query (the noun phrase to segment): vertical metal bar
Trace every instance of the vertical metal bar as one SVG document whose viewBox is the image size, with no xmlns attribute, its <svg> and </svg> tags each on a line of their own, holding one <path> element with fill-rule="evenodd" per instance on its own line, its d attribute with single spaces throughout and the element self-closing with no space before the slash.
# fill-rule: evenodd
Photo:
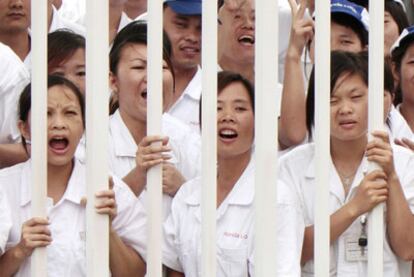
<svg viewBox="0 0 414 277">
<path fill-rule="evenodd" d="M 108 47 L 109 36 L 108 35 L 108 28 L 109 24 L 108 17 L 108 9 L 109 5 L 108 0 L 88 0 L 86 3 L 86 25 L 87 29 L 86 52 L 86 135 L 87 173 L 86 172 L 87 195 L 89 202 L 87 206 L 86 238 L 87 242 L 87 276 L 96 277 L 109 276 L 109 218 L 105 215 L 98 215 L 95 211 L 94 203 L 96 192 L 108 188 L 108 97 L 103 97 L 102 93 L 107 91 L 108 87 L 109 66 Z"/>
<path fill-rule="evenodd" d="M 277 94 L 278 58 L 278 1 L 259 1 L 255 3 L 256 14 L 255 31 L 255 93 L 256 102 L 255 113 L 255 223 L 255 276 L 276 276 L 277 270 L 275 260 L 276 254 L 276 215 L 275 204 L 277 200 L 276 196 L 277 170 L 277 150 L 278 132 L 277 111 L 279 106 Z"/>
<path fill-rule="evenodd" d="M 330 1 L 322 0 L 316 0 L 316 24 L 315 28 L 316 32 L 315 57 L 315 114 L 316 118 L 315 123 L 315 135 L 316 177 L 315 214 L 314 235 L 315 233 L 314 246 L 315 272 L 315 276 L 322 277 L 329 277 L 330 233 L 329 206 L 329 172 L 325 168 L 329 168 L 330 146 L 330 119 L 326 115 L 330 115 L 330 107 L 329 103 L 330 95 L 330 38 L 331 34 L 330 29 L 331 24 Z"/>
<path fill-rule="evenodd" d="M 147 132 L 148 135 L 158 135 L 162 133 L 161 127 L 162 105 L 162 92 L 163 88 L 162 83 L 162 55 L 163 31 L 162 0 L 148 0 L 148 13 L 149 17 L 148 24 L 148 85 Z M 147 177 L 148 191 L 149 201 L 147 202 L 149 206 L 148 223 L 148 242 L 147 275 L 150 277 L 156 277 L 161 276 L 162 272 L 161 256 L 162 226 L 162 165 L 158 165 L 148 170 Z"/>
<path fill-rule="evenodd" d="M 382 130 L 384 126 L 383 112 L 384 74 L 384 0 L 369 1 L 370 13 L 369 50 L 369 130 L 370 134 L 374 130 Z M 373 277 L 383 277 L 383 244 L 384 222 L 383 215 L 384 207 L 381 203 L 371 211 L 368 218 L 368 236 L 369 240 L 368 253 L 368 276 Z M 372 162 L 368 171 L 372 171 L 380 167 Z M 373 138 L 369 135 L 370 139 Z"/>
<path fill-rule="evenodd" d="M 31 204 L 33 217 L 47 217 L 46 209 L 47 187 L 47 115 L 47 55 L 47 0 L 39 0 L 31 9 L 31 33 L 32 77 L 32 93 L 31 132 L 32 148 L 31 152 L 32 164 L 32 200 Z M 31 276 L 38 277 L 47 276 L 47 260 L 46 247 L 35 249 L 31 257 Z"/>
<path fill-rule="evenodd" d="M 216 217 L 217 167 L 217 142 L 216 138 L 217 130 L 217 1 L 202 1 L 202 63 L 203 67 L 202 76 L 202 89 L 203 93 L 202 110 L 202 199 L 201 205 L 202 211 L 202 257 L 201 276 L 205 277 L 216 276 Z"/>
</svg>

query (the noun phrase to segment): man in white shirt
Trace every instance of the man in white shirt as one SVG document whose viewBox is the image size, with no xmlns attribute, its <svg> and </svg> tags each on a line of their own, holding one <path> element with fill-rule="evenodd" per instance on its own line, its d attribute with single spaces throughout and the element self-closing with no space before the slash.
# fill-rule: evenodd
<svg viewBox="0 0 414 277">
<path fill-rule="evenodd" d="M 201 76 L 201 70 L 199 66 L 201 54 L 201 15 L 202 9 L 201 4 L 201 0 L 165 0 L 163 13 L 164 19 L 164 29 L 171 41 L 172 51 L 172 62 L 175 73 L 175 87 L 172 104 L 168 112 L 171 115 L 179 119 L 188 125 L 194 130 L 199 132 L 199 103 L 201 95 L 201 85 L 202 81 Z"/>
</svg>

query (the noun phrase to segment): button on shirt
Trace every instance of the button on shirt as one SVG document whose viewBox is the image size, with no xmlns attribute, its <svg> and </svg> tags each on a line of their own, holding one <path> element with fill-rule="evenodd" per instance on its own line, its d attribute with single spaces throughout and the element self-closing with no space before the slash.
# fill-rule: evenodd
<svg viewBox="0 0 414 277">
<path fill-rule="evenodd" d="M 314 216 L 315 176 L 315 145 L 312 143 L 297 147 L 280 160 L 280 166 L 279 177 L 287 184 L 296 190 L 301 203 L 304 219 L 306 226 L 310 226 L 314 224 Z M 345 239 L 351 236 L 358 237 L 361 233 L 361 224 L 359 219 L 354 221 L 336 241 L 330 247 L 330 276 L 342 276 L 346 277 L 359 276 L 367 276 L 367 261 L 362 261 L 351 262 L 346 260 L 345 247 Z M 352 199 L 355 195 L 357 189 L 364 176 L 368 171 L 368 161 L 364 158 L 357 171 L 348 196 L 346 196 L 339 176 L 331 160 L 330 161 L 330 180 L 329 184 L 330 198 L 330 214 L 332 214 Z M 393 146 L 394 160 L 395 168 L 411 211 L 414 212 L 414 155 L 408 150 L 398 146 Z M 384 276 L 389 277 L 408 276 L 399 272 L 399 265 L 402 261 L 392 252 L 386 233 L 386 215 L 384 212 Z M 302 276 L 314 276 L 314 264 L 312 259 L 306 263 L 302 270 Z"/>
<path fill-rule="evenodd" d="M 0 143 L 12 143 L 16 141 L 20 135 L 17 126 L 17 115 L 18 101 L 23 88 L 29 83 L 30 77 L 29 73 L 20 59 L 9 47 L 1 43 L 0 44 L 0 122 Z"/>
<path fill-rule="evenodd" d="M 162 115 L 162 126 L 163 134 L 169 137 L 169 144 L 172 149 L 170 163 L 174 164 L 176 168 L 187 180 L 193 178 L 199 174 L 201 167 L 200 139 L 198 135 L 192 132 L 188 126 L 167 114 Z M 124 177 L 136 166 L 136 162 L 135 158 L 138 147 L 131 134 L 121 117 L 119 110 L 111 116 L 109 124 L 110 128 L 109 156 L 110 158 L 109 163 L 111 171 L 118 176 Z M 163 209 L 164 219 L 169 214 L 171 202 L 171 197 L 163 193 Z M 146 189 L 140 194 L 140 199 L 146 208 Z"/>
<path fill-rule="evenodd" d="M 217 245 L 217 277 L 229 276 L 241 277 L 254 275 L 254 211 L 253 205 L 254 193 L 254 167 L 251 163 L 245 170 L 229 194 L 217 210 L 217 227 L 216 231 Z M 173 199 L 172 210 L 164 226 L 163 264 L 176 271 L 183 272 L 187 276 L 201 276 L 201 178 L 197 177 L 183 185 Z M 297 204 L 297 200 L 294 200 L 295 194 L 291 192 L 289 188 L 281 183 L 278 187 L 278 195 L 277 212 L 278 216 L 277 225 L 277 252 L 282 254 L 276 259 L 279 276 L 300 276 L 300 270 L 299 262 L 302 244 L 304 225 Z"/>
<path fill-rule="evenodd" d="M 50 223 L 49 227 L 53 240 L 51 245 L 47 247 L 48 265 L 47 263 L 48 276 L 65 277 L 86 276 L 86 258 L 85 237 L 86 213 L 85 209 L 80 203 L 82 197 L 86 196 L 85 167 L 76 161 L 66 190 L 60 201 L 53 205 L 52 199 L 48 198 L 47 207 L 47 213 Z M 31 218 L 31 161 L 29 161 L 0 171 L 0 186 L 7 195 L 12 213 L 13 224 L 7 244 L 7 248 L 13 247 L 20 241 L 22 224 Z M 146 254 L 146 216 L 142 206 L 127 186 L 119 179 L 113 176 L 115 194 L 118 212 L 112 223 L 114 229 L 122 240 L 145 258 Z M 14 277 L 30 276 L 30 259 L 26 259 Z"/>
<path fill-rule="evenodd" d="M 196 73 L 193 77 L 189 84 L 188 84 L 180 98 L 175 102 L 168 112 L 171 115 L 185 123 L 195 132 L 200 133 L 199 110 L 200 101 L 202 88 L 202 72 L 200 66 Z"/>
</svg>

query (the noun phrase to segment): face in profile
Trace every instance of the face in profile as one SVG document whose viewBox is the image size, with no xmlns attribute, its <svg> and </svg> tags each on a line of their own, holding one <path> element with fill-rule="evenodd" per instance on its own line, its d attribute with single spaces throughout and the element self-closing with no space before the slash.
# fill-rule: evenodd
<svg viewBox="0 0 414 277">
<path fill-rule="evenodd" d="M 125 45 L 121 51 L 120 58 L 116 74 L 111 73 L 110 79 L 112 90 L 116 94 L 118 99 L 120 112 L 124 120 L 137 120 L 141 122 L 146 122 L 147 110 L 147 45 L 143 44 L 134 44 L 130 43 Z M 168 108 L 172 101 L 173 93 L 173 75 L 165 60 L 163 63 L 163 83 L 162 87 L 163 91 L 163 108 L 164 112 Z"/>
</svg>

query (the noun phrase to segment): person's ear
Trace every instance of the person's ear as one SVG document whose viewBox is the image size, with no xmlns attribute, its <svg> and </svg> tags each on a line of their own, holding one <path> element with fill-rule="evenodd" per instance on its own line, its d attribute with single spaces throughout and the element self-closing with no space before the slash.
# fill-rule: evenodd
<svg viewBox="0 0 414 277">
<path fill-rule="evenodd" d="M 23 138 L 27 141 L 27 140 L 31 140 L 30 129 L 30 125 L 28 123 L 21 120 L 19 120 L 18 123 L 18 127 L 21 134 Z"/>
<path fill-rule="evenodd" d="M 118 79 L 116 75 L 111 72 L 109 74 L 109 80 L 111 91 L 112 91 L 114 95 L 118 95 L 119 90 Z"/>
</svg>

